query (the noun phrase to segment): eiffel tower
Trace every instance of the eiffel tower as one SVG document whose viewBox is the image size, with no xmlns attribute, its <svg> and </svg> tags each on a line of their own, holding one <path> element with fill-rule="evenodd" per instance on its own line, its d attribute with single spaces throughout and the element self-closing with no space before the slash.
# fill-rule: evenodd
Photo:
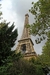
<svg viewBox="0 0 50 75">
<path fill-rule="evenodd" d="M 16 54 L 17 52 L 17 51 L 22 53 L 24 56 L 24 58 L 29 59 L 33 57 L 35 57 L 36 58 L 37 56 L 36 52 L 34 50 L 33 45 L 34 45 L 31 39 L 30 35 L 30 31 L 29 27 L 26 26 L 29 25 L 29 15 L 27 13 L 25 16 L 25 20 L 23 32 L 21 39 L 18 41 L 18 44 L 16 50 Z"/>
</svg>

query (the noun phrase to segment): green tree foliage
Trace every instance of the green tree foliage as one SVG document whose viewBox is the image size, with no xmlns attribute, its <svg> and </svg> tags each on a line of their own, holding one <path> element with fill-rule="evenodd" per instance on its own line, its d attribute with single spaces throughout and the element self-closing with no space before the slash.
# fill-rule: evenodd
<svg viewBox="0 0 50 75">
<path fill-rule="evenodd" d="M 42 55 L 39 56 L 39 59 L 40 63 L 46 66 L 46 64 L 50 65 L 50 57 L 49 59 L 50 55 L 50 0 L 38 0 L 36 3 L 32 2 L 32 6 L 30 12 L 34 15 L 35 19 L 35 24 L 34 22 L 32 26 L 31 24 L 31 33 L 34 35 L 38 35 L 39 36 L 38 39 L 35 40 L 37 44 L 41 42 L 41 41 L 45 39 L 46 35 L 47 37 L 47 41 L 44 47 L 43 46 Z"/>
<path fill-rule="evenodd" d="M 36 75 L 35 65 L 34 65 L 28 61 L 24 60 L 25 59 L 21 59 L 17 61 L 17 60 L 14 61 L 13 66 L 9 69 L 10 75 Z"/>
<path fill-rule="evenodd" d="M 12 56 L 10 56 L 5 60 L 5 64 L 1 66 L 0 67 L 0 75 L 10 75 L 8 71 L 10 68 L 10 66 L 11 68 L 13 64 L 12 61 Z"/>
<path fill-rule="evenodd" d="M 9 55 L 10 56 L 12 53 L 11 49 L 15 44 L 15 42 L 17 38 L 18 33 L 17 35 L 17 29 L 13 30 L 14 28 L 14 23 L 9 27 L 8 28 L 9 23 L 1 23 L 4 24 L 4 28 L 3 26 L 0 30 L 0 65 L 2 65 L 6 62 L 5 61 Z"/>
<path fill-rule="evenodd" d="M 40 0 L 36 2 L 37 3 L 32 2 L 32 6 L 30 10 L 29 11 L 34 15 L 35 19 L 35 24 L 34 22 L 32 26 L 31 24 L 31 28 L 29 29 L 31 29 L 31 33 L 34 35 L 38 35 L 39 37 L 36 41 L 35 39 L 36 43 L 40 43 L 44 38 L 45 40 L 45 37 L 48 31 L 50 31 L 50 0 Z M 39 38 L 40 38 L 40 39 L 39 40 Z"/>
<path fill-rule="evenodd" d="M 11 75 L 12 70 L 11 67 L 12 69 L 12 67 L 14 64 L 13 65 L 14 61 L 17 61 L 21 59 L 21 53 L 17 53 L 16 55 L 14 50 L 12 56 L 11 55 L 7 57 L 6 61 L 5 59 L 5 64 L 1 66 L 0 67 L 0 75 Z M 17 66 L 16 65 L 16 67 L 17 67 Z M 11 68 L 11 71 L 10 70 Z M 16 68 L 16 70 L 17 70 L 17 69 Z M 15 75 L 15 74 L 14 73 L 14 75 Z"/>
<path fill-rule="evenodd" d="M 36 69 L 36 75 L 45 75 L 42 68 L 43 68 L 43 67 L 39 58 L 39 57 L 38 55 L 37 59 L 32 58 L 29 62 L 33 63 Z"/>
<path fill-rule="evenodd" d="M 18 53 L 16 56 L 14 53 L 12 58 L 11 56 L 6 59 L 6 64 L 4 64 L 4 65 L 0 67 L 0 74 L 3 75 L 24 75 L 22 74 L 27 75 L 33 75 L 31 74 L 36 75 L 44 75 L 42 68 L 42 67 L 38 62 L 40 61 L 36 62 L 38 61 L 34 59 L 32 59 L 29 61 L 25 60 L 21 57 L 21 53 Z"/>
<path fill-rule="evenodd" d="M 41 58 L 41 62 L 45 64 L 45 65 L 49 65 L 50 67 L 50 39 L 48 38 L 48 39 L 44 46 L 42 50 L 42 54 L 40 58 Z M 49 36 L 48 37 L 50 37 L 50 33 Z"/>
</svg>

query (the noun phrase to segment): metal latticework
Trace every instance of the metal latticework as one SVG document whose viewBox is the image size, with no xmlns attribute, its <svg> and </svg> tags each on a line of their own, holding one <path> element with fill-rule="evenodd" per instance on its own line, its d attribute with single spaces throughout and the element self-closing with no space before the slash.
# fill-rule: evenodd
<svg viewBox="0 0 50 75">
<path fill-rule="evenodd" d="M 25 20 L 23 32 L 21 39 L 18 41 L 19 43 L 17 47 L 16 51 L 19 50 L 17 51 L 21 51 L 21 53 L 24 53 L 24 56 L 29 58 L 33 56 L 37 56 L 36 52 L 35 52 L 33 47 L 33 43 L 30 37 L 30 32 L 29 27 L 26 26 L 29 25 L 29 15 L 27 13 L 25 16 Z"/>
</svg>

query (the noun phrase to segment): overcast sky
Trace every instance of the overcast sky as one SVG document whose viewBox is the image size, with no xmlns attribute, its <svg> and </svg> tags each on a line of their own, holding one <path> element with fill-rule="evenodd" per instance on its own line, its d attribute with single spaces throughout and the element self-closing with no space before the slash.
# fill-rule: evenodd
<svg viewBox="0 0 50 75">
<path fill-rule="evenodd" d="M 15 28 L 19 29 L 18 30 L 18 35 L 19 33 L 18 39 L 20 39 L 22 34 L 24 24 L 25 14 L 27 13 L 29 13 L 29 18 L 29 22 L 31 25 L 34 21 L 34 18 L 32 14 L 30 13 L 29 12 L 29 8 L 30 9 L 32 5 L 31 6 L 32 1 L 37 2 L 35 1 L 39 1 L 37 0 L 0 0 L 0 2 L 2 5 L 2 9 L 1 9 L 3 13 L 3 18 L 6 20 L 12 22 L 10 23 L 15 22 Z M 43 41 L 42 43 L 38 45 L 34 44 L 34 48 L 37 54 L 41 54 L 42 50 L 42 45 L 43 47 L 44 43 Z M 32 36 L 32 39 L 35 44 L 35 37 Z M 15 49 L 17 45 L 16 43 L 15 47 Z"/>
</svg>

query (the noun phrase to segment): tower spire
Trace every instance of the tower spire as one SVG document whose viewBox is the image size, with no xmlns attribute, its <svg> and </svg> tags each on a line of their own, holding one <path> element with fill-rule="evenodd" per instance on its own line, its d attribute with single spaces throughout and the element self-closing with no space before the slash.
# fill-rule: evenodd
<svg viewBox="0 0 50 75">
<path fill-rule="evenodd" d="M 29 25 L 29 15 L 27 14 L 25 14 L 25 19 L 23 32 L 21 39 L 31 38 L 30 37 L 30 31 L 28 27 L 26 26 Z"/>
<path fill-rule="evenodd" d="M 29 24 L 29 15 L 27 14 L 25 14 L 25 25 Z"/>
</svg>

